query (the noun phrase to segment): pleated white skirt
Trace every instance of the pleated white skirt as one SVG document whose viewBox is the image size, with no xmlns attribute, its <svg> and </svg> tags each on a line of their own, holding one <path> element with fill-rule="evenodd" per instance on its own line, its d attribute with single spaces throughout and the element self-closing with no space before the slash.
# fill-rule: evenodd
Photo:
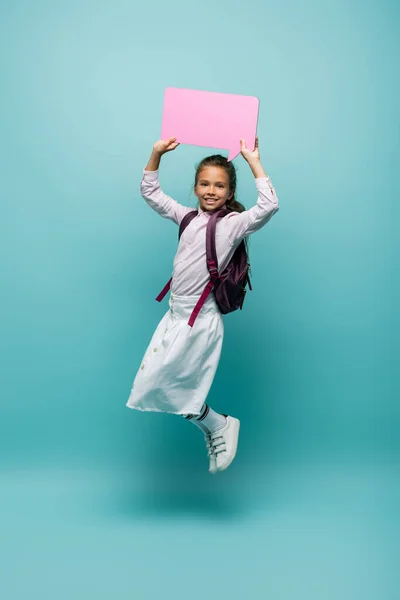
<svg viewBox="0 0 400 600">
<path fill-rule="evenodd" d="M 145 411 L 153 411 L 177 414 L 199 414 L 209 392 L 219 363 L 224 333 L 223 319 L 212 293 L 208 298 L 192 327 L 188 325 L 189 318 L 198 300 L 198 296 L 176 296 L 171 293 L 169 301 L 170 308 L 160 322 L 154 333 L 135 378 L 127 404 L 129 408 Z"/>
</svg>

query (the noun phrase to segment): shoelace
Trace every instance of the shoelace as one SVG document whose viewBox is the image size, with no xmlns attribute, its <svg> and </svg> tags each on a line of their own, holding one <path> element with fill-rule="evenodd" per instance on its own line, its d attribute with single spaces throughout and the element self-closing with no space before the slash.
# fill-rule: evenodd
<svg viewBox="0 0 400 600">
<path fill-rule="evenodd" d="M 208 453 L 208 455 L 211 459 L 212 455 L 213 457 L 214 451 L 210 434 L 206 435 L 206 445 Z"/>
<path fill-rule="evenodd" d="M 211 436 L 211 442 L 213 449 L 214 454 L 217 455 L 226 450 L 226 445 L 224 437 L 217 432 L 215 434 Z"/>
</svg>

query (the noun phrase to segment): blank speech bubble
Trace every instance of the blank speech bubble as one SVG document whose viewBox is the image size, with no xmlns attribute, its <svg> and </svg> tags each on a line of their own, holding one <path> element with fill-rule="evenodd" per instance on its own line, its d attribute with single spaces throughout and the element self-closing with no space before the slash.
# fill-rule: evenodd
<svg viewBox="0 0 400 600">
<path fill-rule="evenodd" d="M 259 99 L 256 97 L 169 87 L 165 91 L 162 124 L 161 138 L 165 140 L 175 136 L 180 144 L 181 143 L 229 150 L 228 162 L 233 159 L 241 152 L 240 139 L 244 139 L 248 148 L 252 151 L 255 144 L 259 105 Z"/>
</svg>

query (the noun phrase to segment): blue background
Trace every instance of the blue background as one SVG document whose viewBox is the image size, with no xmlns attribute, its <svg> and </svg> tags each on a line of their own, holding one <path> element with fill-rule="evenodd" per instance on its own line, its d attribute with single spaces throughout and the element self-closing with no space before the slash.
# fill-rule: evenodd
<svg viewBox="0 0 400 600">
<path fill-rule="evenodd" d="M 0 591 L 3 598 L 74 598 L 203 599 L 208 596 L 226 599 L 391 600 L 399 583 L 395 570 L 398 521 L 398 387 L 394 377 L 399 317 L 395 314 L 394 213 L 398 199 L 399 127 L 398 111 L 399 7 L 394 1 L 183 2 L 73 1 L 16 1 L 0 3 L 1 118 L 0 247 L 1 270 L 0 529 Z M 260 97 L 259 133 L 262 161 L 277 190 L 281 209 L 266 228 L 252 237 L 250 246 L 254 288 L 242 312 L 226 316 L 224 354 L 208 401 L 214 408 L 241 418 L 242 431 L 237 459 L 227 472 L 210 477 L 201 433 L 183 420 L 173 416 L 135 413 L 124 406 L 150 335 L 167 308 L 153 300 L 170 276 L 177 235 L 176 226 L 153 213 L 139 196 L 139 181 L 154 142 L 160 135 L 163 94 L 168 85 Z M 183 145 L 162 159 L 162 188 L 183 204 L 196 206 L 192 188 L 195 164 L 213 150 Z M 240 155 L 234 162 L 238 169 L 238 198 L 249 208 L 256 200 L 253 176 Z"/>
</svg>

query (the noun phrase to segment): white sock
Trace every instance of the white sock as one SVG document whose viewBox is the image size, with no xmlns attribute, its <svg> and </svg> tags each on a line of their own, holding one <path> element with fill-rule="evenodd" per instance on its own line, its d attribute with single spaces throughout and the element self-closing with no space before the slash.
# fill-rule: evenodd
<svg viewBox="0 0 400 600">
<path fill-rule="evenodd" d="M 196 426 L 200 429 L 205 433 L 209 433 L 209 431 L 207 427 L 201 422 L 197 420 L 196 415 L 184 415 L 186 420 L 187 420 Z"/>
<path fill-rule="evenodd" d="M 223 428 L 226 424 L 226 417 L 216 412 L 212 409 L 205 403 L 203 406 L 199 415 L 187 415 L 185 419 L 189 420 L 206 432 L 207 431 L 213 433 Z"/>
</svg>

